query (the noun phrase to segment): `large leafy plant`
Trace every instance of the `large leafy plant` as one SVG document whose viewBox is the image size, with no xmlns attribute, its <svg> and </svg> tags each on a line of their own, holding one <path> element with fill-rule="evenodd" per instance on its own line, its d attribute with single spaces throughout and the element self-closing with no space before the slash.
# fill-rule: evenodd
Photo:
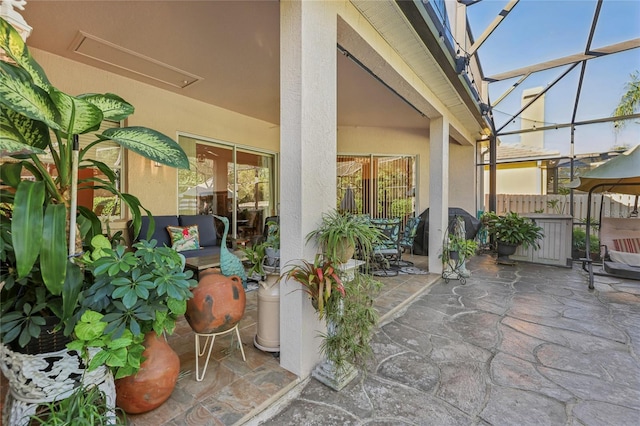
<svg viewBox="0 0 640 426">
<path fill-rule="evenodd" d="M 379 229 L 371 225 L 370 220 L 366 217 L 346 212 L 341 212 L 335 209 L 328 212 L 323 213 L 320 226 L 309 233 L 306 238 L 307 243 L 314 239 L 319 245 L 325 257 L 336 263 L 344 262 L 349 259 L 343 259 L 343 254 L 347 246 L 354 248 L 362 258 L 368 258 L 373 251 L 374 245 L 383 239 L 383 234 Z"/>
<path fill-rule="evenodd" d="M 101 224 L 95 213 L 85 208 L 74 209 L 73 181 L 78 169 L 92 168 L 100 171 L 102 175 L 78 180 L 79 185 L 91 183 L 95 188 L 111 192 L 129 207 L 135 232 L 139 233 L 142 207 L 135 196 L 120 192 L 116 184 L 116 176 L 106 164 L 84 157 L 90 149 L 105 141 L 113 141 L 130 150 L 160 163 L 179 168 L 188 168 L 188 159 L 177 143 L 165 135 L 145 127 L 129 127 L 109 129 L 95 135 L 95 140 L 83 149 L 79 150 L 76 135 L 92 133 L 99 129 L 103 120 L 122 121 L 134 112 L 134 107 L 115 94 L 88 94 L 73 96 L 60 91 L 51 84 L 44 71 L 30 54 L 26 45 L 12 26 L 0 17 L 0 46 L 14 63 L 0 61 L 0 155 L 13 158 L 0 165 L 0 178 L 3 184 L 0 188 L 0 282 L 4 282 L 2 294 L 0 337 L 5 344 L 17 339 L 21 347 L 39 335 L 45 316 L 56 315 L 64 325 L 73 316 L 85 276 L 68 254 L 83 251 L 83 243 L 101 232 Z M 53 164 L 46 164 L 39 155 L 47 153 Z M 72 331 L 67 326 L 66 335 Z"/>
<path fill-rule="evenodd" d="M 82 306 L 76 314 L 80 318 L 75 327 L 75 340 L 68 347 L 79 351 L 90 358 L 89 370 L 105 364 L 113 370 L 116 379 L 137 373 L 142 360 L 144 334 L 154 330 L 158 335 L 174 332 L 177 317 L 186 313 L 186 302 L 192 295 L 191 290 L 198 282 L 192 278 L 193 272 L 184 270 L 184 260 L 179 253 L 168 247 L 156 247 L 157 241 L 141 240 L 133 245 L 134 251 L 126 251 L 122 244 L 110 249 L 110 243 L 104 236 L 98 235 L 92 239 L 93 251 L 91 257 L 85 256 L 88 268 L 94 278 L 94 283 L 82 293 Z M 89 357 L 92 348 L 95 352 Z"/>
<path fill-rule="evenodd" d="M 504 215 L 500 216 L 492 212 L 485 212 L 482 217 L 482 223 L 487 229 L 488 233 L 494 236 L 497 240 L 501 242 L 518 246 L 522 245 L 525 249 L 530 247 L 539 248 L 540 246 L 539 240 L 543 238 L 544 234 L 542 228 L 538 226 L 529 218 L 521 216 L 515 212 L 508 212 Z"/>
</svg>

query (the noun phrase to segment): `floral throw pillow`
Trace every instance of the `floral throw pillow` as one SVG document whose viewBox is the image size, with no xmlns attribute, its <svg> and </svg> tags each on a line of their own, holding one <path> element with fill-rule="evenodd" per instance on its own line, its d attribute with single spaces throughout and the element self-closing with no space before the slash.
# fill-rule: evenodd
<svg viewBox="0 0 640 426">
<path fill-rule="evenodd" d="M 184 227 L 174 226 L 168 226 L 166 227 L 171 239 L 171 248 L 179 252 L 189 250 L 200 249 L 199 240 L 199 233 L 197 225 L 192 225 Z"/>
</svg>

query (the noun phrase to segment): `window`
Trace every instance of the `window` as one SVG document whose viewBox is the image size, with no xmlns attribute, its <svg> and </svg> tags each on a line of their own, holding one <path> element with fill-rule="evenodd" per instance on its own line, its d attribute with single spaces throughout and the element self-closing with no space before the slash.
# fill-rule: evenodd
<svg viewBox="0 0 640 426">
<path fill-rule="evenodd" d="M 178 175 L 178 213 L 183 215 L 204 214 L 214 214 L 228 217 L 231 224 L 230 235 L 233 239 L 239 237 L 249 238 L 262 233 L 265 218 L 276 214 L 276 203 L 275 164 L 276 158 L 274 154 L 226 143 L 183 135 L 179 135 L 178 142 L 189 158 L 190 170 L 179 170 Z"/>
<path fill-rule="evenodd" d="M 358 214 L 367 214 L 373 217 L 399 217 L 405 222 L 415 212 L 415 156 L 351 156 L 339 155 L 337 161 L 337 209 L 351 211 Z"/>
</svg>

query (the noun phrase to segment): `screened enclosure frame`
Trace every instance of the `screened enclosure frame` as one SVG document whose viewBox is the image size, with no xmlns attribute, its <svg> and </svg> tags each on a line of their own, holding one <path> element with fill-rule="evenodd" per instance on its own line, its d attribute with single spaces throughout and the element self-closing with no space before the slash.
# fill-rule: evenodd
<svg viewBox="0 0 640 426">
<path fill-rule="evenodd" d="M 570 179 L 574 179 L 575 137 L 576 127 L 602 123 L 623 122 L 640 118 L 640 113 L 615 116 L 604 116 L 586 120 L 577 120 L 577 114 L 583 89 L 588 61 L 640 48 L 640 38 L 629 39 L 597 48 L 592 47 L 594 37 L 601 15 L 604 0 L 596 0 L 588 33 L 584 41 L 584 51 L 569 55 L 550 59 L 519 68 L 485 76 L 481 67 L 479 78 L 488 88 L 490 84 L 518 78 L 515 82 L 492 102 L 487 89 L 487 101 L 481 105 L 481 111 L 491 130 L 491 134 L 487 135 L 489 143 L 489 167 L 490 171 L 489 210 L 496 211 L 496 191 L 497 145 L 500 137 L 568 128 L 570 132 L 569 137 L 569 156 L 571 163 Z M 538 126 L 534 122 L 532 127 L 518 130 L 504 130 L 508 125 L 518 118 L 539 99 L 555 86 L 566 79 L 574 69 L 579 69 L 579 74 L 570 121 Z M 527 79 L 537 73 L 563 67 L 567 67 L 559 75 L 501 125 L 496 125 L 494 110 L 517 87 L 522 86 Z M 495 18 L 481 33 L 476 40 L 471 36 L 471 47 L 460 55 L 468 61 L 474 57 L 479 60 L 479 48 L 492 37 L 496 37 L 494 31 L 502 24 L 510 19 L 510 15 L 521 0 L 509 0 Z M 483 0 L 458 0 L 458 3 L 466 6 L 472 11 L 475 5 Z M 467 14 L 467 26 L 471 34 L 469 19 Z M 485 167 L 486 163 L 480 161 L 479 167 Z M 545 7 L 544 2 L 538 2 L 539 7 Z M 529 36 L 535 37 L 536 33 Z"/>
</svg>

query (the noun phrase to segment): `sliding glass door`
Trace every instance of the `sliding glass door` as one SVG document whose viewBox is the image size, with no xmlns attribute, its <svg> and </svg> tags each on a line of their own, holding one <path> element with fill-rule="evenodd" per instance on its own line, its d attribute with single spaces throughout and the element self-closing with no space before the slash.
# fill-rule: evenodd
<svg viewBox="0 0 640 426">
<path fill-rule="evenodd" d="M 262 233 L 265 218 L 276 214 L 276 206 L 275 154 L 263 152 L 242 147 L 180 135 L 178 141 L 187 154 L 190 162 L 190 170 L 180 170 L 178 176 L 178 213 L 184 215 L 202 214 L 209 215 L 213 214 L 228 217 L 231 224 L 230 235 L 234 238 L 250 239 Z"/>
<path fill-rule="evenodd" d="M 399 217 L 404 221 L 415 213 L 415 156 L 380 156 L 376 155 L 362 156 L 355 156 L 339 155 L 337 159 L 337 207 L 341 210 L 351 211 L 358 214 L 367 214 L 374 218 L 383 217 Z"/>
</svg>

